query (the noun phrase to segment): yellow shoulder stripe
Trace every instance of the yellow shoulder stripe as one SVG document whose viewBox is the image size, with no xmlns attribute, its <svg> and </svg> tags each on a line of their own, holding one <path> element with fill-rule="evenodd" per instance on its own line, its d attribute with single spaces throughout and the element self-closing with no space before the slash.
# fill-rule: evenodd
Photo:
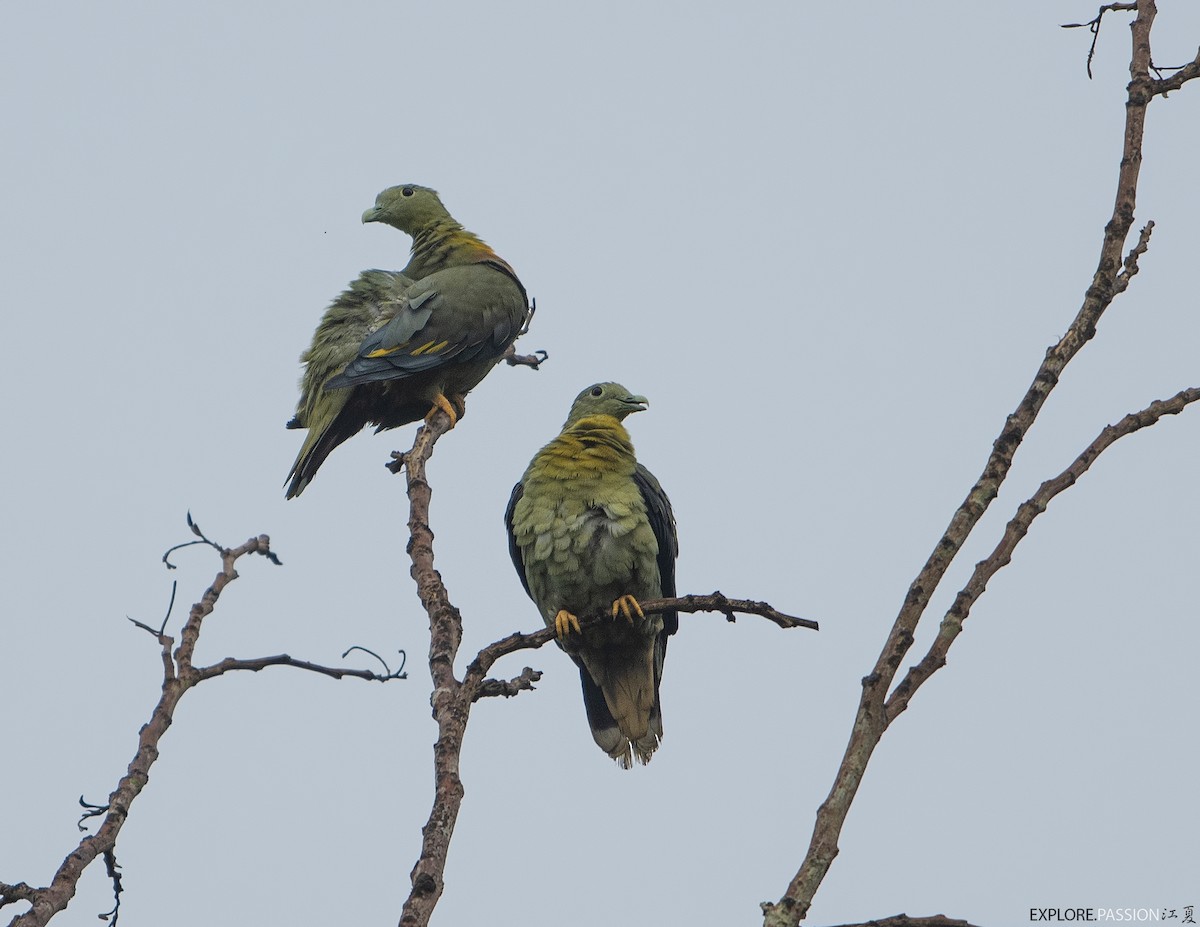
<svg viewBox="0 0 1200 927">
<path fill-rule="evenodd" d="M 447 339 L 440 342 L 430 341 L 408 352 L 412 356 L 418 356 L 424 354 L 435 354 L 445 349 L 450 343 Z M 368 358 L 377 358 L 389 356 L 403 351 L 411 342 L 407 341 L 392 348 L 382 348 L 372 351 L 365 355 Z"/>
<path fill-rule="evenodd" d="M 412 356 L 418 356 L 422 354 L 435 354 L 446 348 L 449 344 L 449 340 L 445 340 L 438 342 L 430 341 L 423 345 L 415 349 L 411 352 Z"/>
<path fill-rule="evenodd" d="M 365 355 L 368 358 L 376 358 L 388 356 L 398 352 L 405 348 L 411 342 L 407 341 L 392 348 L 383 348 L 377 349 Z"/>
</svg>

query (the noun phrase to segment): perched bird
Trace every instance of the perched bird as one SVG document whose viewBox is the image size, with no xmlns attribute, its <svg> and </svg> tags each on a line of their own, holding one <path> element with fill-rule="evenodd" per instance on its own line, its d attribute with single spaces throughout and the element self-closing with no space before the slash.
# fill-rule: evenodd
<svg viewBox="0 0 1200 927">
<path fill-rule="evenodd" d="M 287 428 L 308 428 L 308 435 L 289 474 L 288 498 L 301 494 L 332 449 L 371 423 L 377 432 L 410 423 L 441 409 L 450 416 L 452 427 L 465 412 L 465 396 L 490 371 L 519 334 L 529 315 L 527 293 L 511 267 L 482 240 L 453 219 L 433 189 L 410 184 L 384 189 L 361 221 L 386 223 L 412 236 L 411 260 L 400 273 L 367 269 L 327 309 L 300 361 L 305 365 L 297 411 Z"/>
<path fill-rule="evenodd" d="M 511 496 L 505 515 L 511 556 L 525 590 L 538 607 L 547 626 L 556 628 L 559 643 L 580 668 L 585 708 L 595 742 L 624 768 L 630 768 L 631 758 L 648 763 L 663 734 L 659 692 L 668 636 L 678 630 L 678 612 L 644 615 L 638 600 L 675 596 L 675 562 L 679 548 L 671 504 L 656 478 L 638 462 L 623 421 L 628 415 L 645 409 L 648 401 L 609 381 L 588 387 L 576 397 L 561 433 L 535 455 Z M 579 617 L 606 616 L 599 626 L 580 628 Z"/>
</svg>

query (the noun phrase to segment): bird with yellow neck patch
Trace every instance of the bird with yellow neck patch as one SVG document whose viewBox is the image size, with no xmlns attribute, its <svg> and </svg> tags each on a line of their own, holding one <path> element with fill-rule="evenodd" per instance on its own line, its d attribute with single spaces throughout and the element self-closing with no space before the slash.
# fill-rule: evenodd
<svg viewBox="0 0 1200 927">
<path fill-rule="evenodd" d="M 523 585 L 549 627 L 555 627 L 559 643 L 579 667 L 587 716 L 595 742 L 624 768 L 649 761 L 663 734 L 659 691 L 668 636 L 678 630 L 678 613 L 643 614 L 639 600 L 674 596 L 678 545 L 672 507 L 656 478 L 637 459 L 623 419 L 647 407 L 647 400 L 612 382 L 591 385 L 576 397 L 561 433 L 536 454 L 513 491 L 505 515 L 511 556 Z M 603 615 L 600 624 L 580 626 L 580 619 Z"/>
<path fill-rule="evenodd" d="M 301 398 L 289 428 L 307 428 L 308 434 L 289 475 L 288 498 L 301 494 L 332 449 L 369 424 L 378 432 L 411 423 L 442 409 L 450 416 L 452 427 L 465 412 L 465 395 L 486 376 L 519 334 L 529 315 L 527 294 L 512 268 L 478 237 L 453 219 L 433 189 L 410 184 L 385 189 L 361 220 L 388 224 L 412 237 L 411 257 L 402 271 L 365 270 L 327 309 L 313 336 L 312 344 L 302 355 Z"/>
</svg>

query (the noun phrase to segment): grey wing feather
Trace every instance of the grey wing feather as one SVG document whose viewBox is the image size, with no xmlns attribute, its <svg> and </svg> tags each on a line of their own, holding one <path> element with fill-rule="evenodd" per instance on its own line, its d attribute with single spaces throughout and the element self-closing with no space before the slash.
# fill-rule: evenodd
<svg viewBox="0 0 1200 927">
<path fill-rule="evenodd" d="M 675 568 L 678 554 L 678 540 L 674 515 L 668 498 L 658 481 L 651 472 L 639 463 L 633 477 L 646 505 L 649 522 L 658 543 L 657 563 L 659 568 L 662 594 L 668 598 L 676 596 Z M 674 611 L 663 612 L 664 631 L 667 635 L 676 633 L 678 627 L 678 613 Z"/>
<path fill-rule="evenodd" d="M 437 290 L 429 290 L 410 299 L 406 296 L 401 298 L 401 306 L 394 316 L 376 331 L 365 338 L 359 351 L 359 355 L 365 355 L 377 349 L 390 350 L 409 342 L 420 329 L 424 327 L 433 311 L 434 306 L 433 301 L 438 295 Z"/>
<path fill-rule="evenodd" d="M 392 354 L 376 357 L 369 356 L 376 351 L 391 351 L 411 341 L 428 322 L 439 300 L 437 290 L 428 290 L 412 299 L 400 297 L 400 307 L 389 321 L 364 339 L 355 358 L 348 363 L 342 372 L 327 381 L 325 389 L 335 389 L 356 384 L 396 378 L 423 370 L 443 362 L 449 354 L 417 356 L 406 354 Z"/>
<path fill-rule="evenodd" d="M 488 357 L 496 357 L 517 335 L 526 315 L 525 295 L 517 281 L 486 263 L 448 268 L 414 282 L 397 301 L 399 306 L 390 320 L 365 338 L 356 355 L 342 372 L 328 381 L 327 388 L 338 388 L 363 383 L 404 378 L 448 364 L 465 364 Z"/>
<path fill-rule="evenodd" d="M 521 549 L 517 542 L 513 526 L 513 519 L 515 507 L 523 495 L 524 489 L 523 483 L 518 482 L 514 487 L 505 511 L 504 520 L 508 538 L 508 544 L 510 556 L 523 587 L 532 600 L 533 598 L 526 575 Z"/>
</svg>

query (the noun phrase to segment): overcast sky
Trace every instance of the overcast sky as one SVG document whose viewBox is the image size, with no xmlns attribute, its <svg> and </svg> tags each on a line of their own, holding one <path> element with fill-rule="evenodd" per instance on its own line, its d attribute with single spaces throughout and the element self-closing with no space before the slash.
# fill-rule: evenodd
<svg viewBox="0 0 1200 927">
<path fill-rule="evenodd" d="M 382 686 L 279 669 L 210 681 L 186 696 L 116 849 L 125 873 L 121 925 L 395 923 L 432 795 L 426 620 L 407 572 L 404 483 L 381 466 L 414 430 L 357 437 L 336 450 L 302 498 L 285 503 L 282 484 L 302 437 L 282 427 L 294 411 L 299 356 L 326 304 L 363 268 L 404 266 L 408 237 L 358 218 L 386 185 L 424 183 L 517 269 L 539 307 L 522 349 L 551 353 L 542 371 L 499 368 L 471 395 L 468 418 L 439 444 L 430 468 L 437 563 L 465 620 L 464 662 L 493 639 L 541 625 L 509 562 L 501 518 L 510 487 L 584 385 L 613 378 L 652 400 L 629 424 L 639 455 L 671 495 L 680 527 L 679 591 L 753 597 L 821 622 L 821 632 L 783 631 L 757 618 L 682 617 L 661 686 L 666 739 L 650 766 L 622 773 L 591 742 L 574 667 L 553 647 L 507 659 L 495 672 L 545 671 L 537 691 L 476 706 L 463 755 L 464 801 L 435 924 L 759 924 L 758 902 L 779 897 L 800 861 L 848 737 L 860 688 L 911 581 L 982 466 L 997 432 L 1079 306 L 1112 205 L 1128 76 L 1128 18 L 1107 20 L 1089 83 L 1086 32 L 1057 26 L 1093 17 L 1096 3 L 470 3 L 6 3 L 0 12 L 2 239 L 3 558 L 0 881 L 45 884 L 76 841 L 77 796 L 101 803 L 124 771 L 162 682 L 157 645 L 124 618 L 158 622 L 179 579 L 174 630 L 219 567 L 211 551 L 188 549 L 169 575 L 158 558 L 187 535 L 186 511 L 221 544 L 268 532 L 284 567 L 248 559 L 203 630 L 198 661 L 279 653 L 334 664 L 349 645 L 409 653 L 409 680 Z M 1120 442 L 1048 510 L 976 607 L 945 668 L 919 693 L 876 752 L 811 915 L 814 924 L 940 912 L 992 925 L 1028 922 L 1030 907 L 1175 907 L 1200 903 L 1196 731 L 1200 412 L 1194 409 Z M 1018 504 L 1120 416 L 1200 381 L 1196 270 L 1200 85 L 1151 105 L 1137 223 L 1158 223 L 1141 272 L 1047 403 L 998 499 L 935 598 L 912 659 Z M 1157 64 L 1184 64 L 1200 44 L 1200 4 L 1163 0 L 1153 42 Z M 102 865 L 93 865 L 60 924 L 91 924 L 112 902 Z"/>
</svg>

